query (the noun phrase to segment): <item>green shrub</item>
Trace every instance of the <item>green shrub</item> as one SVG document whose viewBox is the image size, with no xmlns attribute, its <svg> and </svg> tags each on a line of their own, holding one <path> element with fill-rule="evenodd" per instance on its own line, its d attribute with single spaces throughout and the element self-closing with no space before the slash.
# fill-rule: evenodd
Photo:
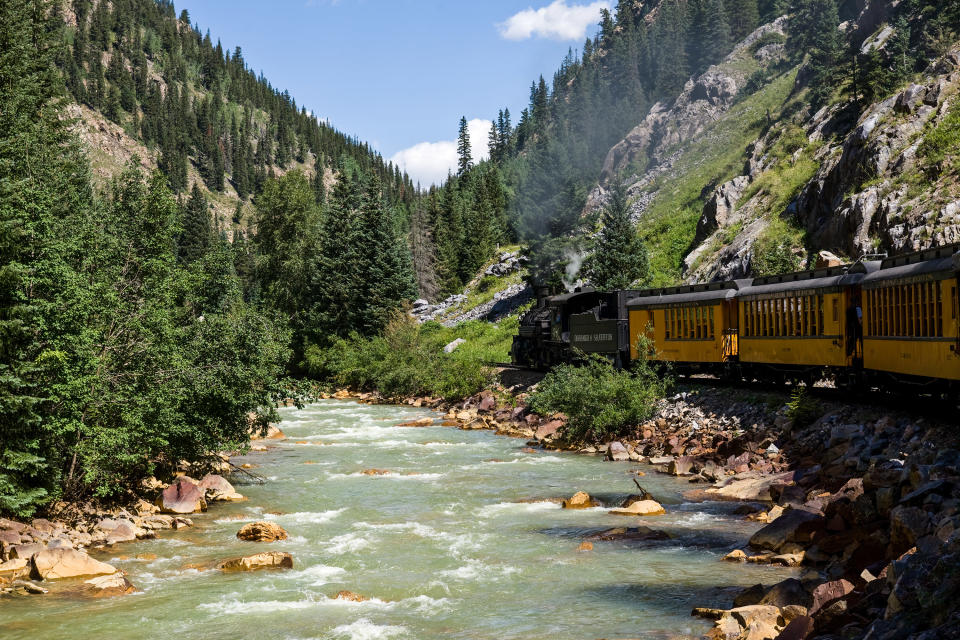
<svg viewBox="0 0 960 640">
<path fill-rule="evenodd" d="M 787 404 L 787 416 L 791 421 L 793 428 L 801 428 L 810 425 L 823 413 L 822 408 L 819 402 L 809 394 L 807 387 L 798 387 L 791 393 L 791 397 Z"/>
<path fill-rule="evenodd" d="M 549 373 L 539 384 L 529 401 L 530 408 L 543 416 L 562 411 L 569 418 L 563 437 L 571 441 L 601 442 L 627 433 L 630 429 L 652 416 L 656 402 L 665 393 L 665 384 L 643 362 L 632 371 L 616 371 L 606 358 L 596 355 L 584 355 L 582 365 L 561 365 Z"/>
<path fill-rule="evenodd" d="M 758 277 L 792 272 L 798 270 L 801 265 L 801 256 L 794 252 L 795 248 L 802 247 L 803 237 L 802 230 L 797 229 L 781 218 L 775 218 L 757 239 L 753 246 L 751 268 L 754 276 Z"/>
<path fill-rule="evenodd" d="M 923 167 L 928 175 L 935 178 L 941 174 L 957 171 L 960 167 L 960 111 L 960 104 L 954 104 L 950 109 L 946 117 L 938 124 L 926 132 L 918 150 L 918 154 L 922 159 Z"/>
<path fill-rule="evenodd" d="M 479 392 L 487 385 L 492 374 L 478 357 L 463 353 L 445 354 L 442 348 L 447 341 L 442 337 L 443 327 L 431 322 L 421 327 L 415 320 L 399 312 L 389 322 L 382 336 L 367 338 L 356 335 L 337 341 L 330 347 L 324 350 L 312 344 L 306 351 L 307 370 L 316 377 L 359 390 L 376 390 L 388 397 L 399 398 L 420 395 L 438 396 L 448 400 L 457 400 Z"/>
</svg>

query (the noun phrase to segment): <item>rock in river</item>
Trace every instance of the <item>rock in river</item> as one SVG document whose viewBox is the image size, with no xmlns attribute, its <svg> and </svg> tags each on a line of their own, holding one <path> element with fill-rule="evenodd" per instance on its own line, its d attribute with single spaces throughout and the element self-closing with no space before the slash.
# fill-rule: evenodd
<svg viewBox="0 0 960 640">
<path fill-rule="evenodd" d="M 288 535 L 286 531 L 278 525 L 273 523 L 261 521 L 244 525 L 236 534 L 237 538 L 248 541 L 263 542 L 272 542 L 286 539 Z"/>
<path fill-rule="evenodd" d="M 670 538 L 669 534 L 663 531 L 656 530 L 643 526 L 638 527 L 617 527 L 587 536 L 586 540 L 591 541 L 637 541 L 660 540 L 666 540 Z"/>
<path fill-rule="evenodd" d="M 196 484 L 184 478 L 180 478 L 164 490 L 157 500 L 157 504 L 164 513 L 193 513 L 206 510 L 205 491 Z"/>
<path fill-rule="evenodd" d="M 89 557 L 86 553 L 72 549 L 59 548 L 57 549 L 49 549 L 36 553 L 31 559 L 31 575 L 36 579 L 51 580 L 82 576 L 92 576 L 116 573 L 116 569 L 112 566 Z"/>
<path fill-rule="evenodd" d="M 111 597 L 128 594 L 137 591 L 135 587 L 126 577 L 121 571 L 110 575 L 100 576 L 83 582 L 88 586 L 88 592 L 95 597 Z"/>
<path fill-rule="evenodd" d="M 641 500 L 631 503 L 629 506 L 610 510 L 609 514 L 635 516 L 645 516 L 664 515 L 665 511 L 661 504 L 653 500 Z"/>
<path fill-rule="evenodd" d="M 567 509 L 581 509 L 590 508 L 596 506 L 596 502 L 592 499 L 590 495 L 582 491 L 577 491 L 571 498 L 567 499 L 562 502 L 562 508 Z"/>
<path fill-rule="evenodd" d="M 225 571 L 248 571 L 267 568 L 293 568 L 293 560 L 291 554 L 283 552 L 266 552 L 249 556 L 228 559 L 219 564 L 219 568 Z"/>
</svg>

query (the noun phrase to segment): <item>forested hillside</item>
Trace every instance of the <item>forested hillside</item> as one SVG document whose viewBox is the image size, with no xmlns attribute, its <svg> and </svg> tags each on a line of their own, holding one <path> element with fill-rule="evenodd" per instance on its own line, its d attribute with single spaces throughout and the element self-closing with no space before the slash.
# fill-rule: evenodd
<svg viewBox="0 0 960 640">
<path fill-rule="evenodd" d="M 364 145 L 319 122 L 246 68 L 239 50 L 228 54 L 191 26 L 185 12 L 177 19 L 172 3 L 136 0 L 106 2 L 21 0 L 0 5 L 0 506 L 0 512 L 27 515 L 58 500 L 117 497 L 153 473 L 168 473 L 183 461 L 197 461 L 241 445 L 273 419 L 275 402 L 291 394 L 307 344 L 326 345 L 337 336 L 377 334 L 400 303 L 415 296 L 407 231 L 414 192 L 410 180 Z M 86 137 L 92 128 L 109 132 L 130 153 L 118 158 Z M 234 216 L 216 215 L 223 196 L 234 199 Z M 102 115 L 123 133 L 105 127 Z"/>
<path fill-rule="evenodd" d="M 620 0 L 612 12 L 603 11 L 596 36 L 566 56 L 550 82 L 541 77 L 531 85 L 529 104 L 515 123 L 508 109 L 498 113 L 490 135 L 491 158 L 475 170 L 499 173 L 508 199 L 507 234 L 525 243 L 532 262 L 531 279 L 560 290 L 597 246 L 600 217 L 614 183 L 625 183 L 632 215 L 650 256 L 649 273 L 635 281 L 660 284 L 790 270 L 814 264 L 821 249 L 852 260 L 867 252 L 909 250 L 951 240 L 953 190 L 951 140 L 956 140 L 951 96 L 956 92 L 956 60 L 947 55 L 959 40 L 960 12 L 955 3 L 914 0 L 897 3 L 861 0 Z M 897 93 L 917 82 L 909 108 L 897 105 Z M 432 218 L 438 233 L 449 217 Z"/>
</svg>

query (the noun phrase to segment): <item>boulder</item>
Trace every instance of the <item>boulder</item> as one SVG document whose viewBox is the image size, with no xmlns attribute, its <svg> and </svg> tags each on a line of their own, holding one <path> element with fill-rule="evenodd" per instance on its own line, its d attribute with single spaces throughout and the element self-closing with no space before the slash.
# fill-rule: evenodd
<svg viewBox="0 0 960 640">
<path fill-rule="evenodd" d="M 775 640 L 804 640 L 813 634 L 815 627 L 813 618 L 805 615 L 801 615 L 793 619 L 789 623 L 780 633 Z"/>
<path fill-rule="evenodd" d="M 734 608 L 756 605 L 761 603 L 766 591 L 762 584 L 756 584 L 741 591 L 734 597 L 733 604 Z"/>
<path fill-rule="evenodd" d="M 34 554 L 31 559 L 31 576 L 36 579 L 52 580 L 82 576 L 92 576 L 116 573 L 116 569 L 112 566 L 94 559 L 84 552 L 72 549 L 48 549 Z"/>
<path fill-rule="evenodd" d="M 216 474 L 208 474 L 199 482 L 199 487 L 204 490 L 211 500 L 216 501 L 238 501 L 244 499 L 227 480 L 220 475 Z"/>
<path fill-rule="evenodd" d="M 735 475 L 705 490 L 706 495 L 714 499 L 753 501 L 768 501 L 772 500 L 771 489 L 774 485 L 788 484 L 793 482 L 794 472 L 770 475 L 765 475 L 752 472 L 747 472 Z"/>
<path fill-rule="evenodd" d="M 165 513 L 172 513 L 187 514 L 206 510 L 205 492 L 196 484 L 182 477 L 165 489 L 157 499 L 157 506 Z"/>
<path fill-rule="evenodd" d="M 0 584 L 29 574 L 29 560 L 25 558 L 16 558 L 0 563 Z"/>
<path fill-rule="evenodd" d="M 551 438 L 556 435 L 559 430 L 565 425 L 561 420 L 551 420 L 538 427 L 535 433 L 535 438 L 538 440 L 543 440 Z"/>
<path fill-rule="evenodd" d="M 606 458 L 611 461 L 626 461 L 630 460 L 629 453 L 624 445 L 618 441 L 611 441 L 608 446 Z"/>
<path fill-rule="evenodd" d="M 593 541 L 635 541 L 666 540 L 670 538 L 669 534 L 663 531 L 656 530 L 643 526 L 638 527 L 617 527 L 587 536 L 586 540 Z"/>
<path fill-rule="evenodd" d="M 577 548 L 578 552 L 588 551 L 592 551 L 594 547 L 593 546 L 592 542 L 584 541 L 579 544 Z"/>
<path fill-rule="evenodd" d="M 844 579 L 841 579 L 820 584 L 812 592 L 812 604 L 809 611 L 809 615 L 813 616 L 820 610 L 852 592 L 854 588 L 852 583 Z"/>
<path fill-rule="evenodd" d="M 122 572 L 117 572 L 113 574 L 101 576 L 84 581 L 84 585 L 89 585 L 87 591 L 95 597 L 113 597 L 127 594 L 135 592 L 136 588 L 126 577 Z"/>
<path fill-rule="evenodd" d="M 402 427 L 425 427 L 432 426 L 434 422 L 433 418 L 426 417 L 404 422 L 395 426 Z"/>
<path fill-rule="evenodd" d="M 654 500 L 640 500 L 633 503 L 626 507 L 611 509 L 608 513 L 616 515 L 639 516 L 652 516 L 666 514 L 662 505 Z"/>
<path fill-rule="evenodd" d="M 293 568 L 293 562 L 292 555 L 285 552 L 265 552 L 249 556 L 228 559 L 220 563 L 218 566 L 221 570 L 230 572 L 235 571 L 249 571 L 270 568 Z"/>
<path fill-rule="evenodd" d="M 133 522 L 125 519 L 119 519 L 105 518 L 98 523 L 96 528 L 101 531 L 107 533 L 106 544 L 110 545 L 122 542 L 132 541 L 136 539 L 136 528 Z"/>
<path fill-rule="evenodd" d="M 826 250 L 820 250 L 817 256 L 815 267 L 817 269 L 840 266 L 844 264 L 843 260 L 831 252 Z"/>
<path fill-rule="evenodd" d="M 364 602 L 370 600 L 370 598 L 354 592 L 345 590 L 342 590 L 335 595 L 333 599 L 340 600 L 344 600 L 354 602 Z"/>
<path fill-rule="evenodd" d="M 926 534 L 931 525 L 929 514 L 924 510 L 917 507 L 905 506 L 896 506 L 890 513 L 890 524 L 891 543 L 895 553 L 900 553 L 914 546 L 919 538 Z"/>
<path fill-rule="evenodd" d="M 690 475 L 692 472 L 694 460 L 691 456 L 680 456 L 671 461 L 668 466 L 668 473 L 675 476 L 686 475 Z"/>
<path fill-rule="evenodd" d="M 790 578 L 774 585 L 763 595 L 758 604 L 775 606 L 781 609 L 788 606 L 794 605 L 798 605 L 809 609 L 813 602 L 813 598 L 803 587 L 802 583 L 798 580 L 794 578 Z"/>
<path fill-rule="evenodd" d="M 811 541 L 815 533 L 824 527 L 824 516 L 799 509 L 787 509 L 781 516 L 758 531 L 750 538 L 749 545 L 756 549 L 768 549 L 774 551 L 780 550 L 786 543 L 791 542 L 803 543 Z"/>
<path fill-rule="evenodd" d="M 454 351 L 462 344 L 466 342 L 466 340 L 462 338 L 457 338 L 457 339 L 449 343 L 443 347 L 443 351 L 448 354 Z"/>
<path fill-rule="evenodd" d="M 289 536 L 286 531 L 278 525 L 274 523 L 263 521 L 245 524 L 236 534 L 237 538 L 248 541 L 261 542 L 272 542 L 285 539 Z"/>
<path fill-rule="evenodd" d="M 730 610 L 729 614 L 738 622 L 744 631 L 741 637 L 745 640 L 769 640 L 776 637 L 780 629 L 786 626 L 778 607 L 767 605 L 751 605 Z"/>
<path fill-rule="evenodd" d="M 590 495 L 582 491 L 577 491 L 571 498 L 563 500 L 562 504 L 562 508 L 567 509 L 583 509 L 597 506 L 597 503 L 592 499 Z"/>
<path fill-rule="evenodd" d="M 18 558 L 25 559 L 29 559 L 38 552 L 42 551 L 47 547 L 40 543 L 27 543 L 23 544 L 12 545 L 7 549 L 8 559 L 14 559 Z"/>
<path fill-rule="evenodd" d="M 735 549 L 724 556 L 722 560 L 729 562 L 746 562 L 747 554 L 743 551 L 739 549 Z"/>
</svg>

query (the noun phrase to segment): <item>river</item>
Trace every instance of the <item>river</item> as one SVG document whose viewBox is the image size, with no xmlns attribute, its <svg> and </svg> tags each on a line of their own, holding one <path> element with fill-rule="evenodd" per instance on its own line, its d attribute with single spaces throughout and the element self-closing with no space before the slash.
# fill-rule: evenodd
<svg viewBox="0 0 960 640">
<path fill-rule="evenodd" d="M 329 400 L 302 409 L 284 408 L 281 427 L 288 437 L 234 462 L 253 462 L 267 483 L 247 484 L 232 478 L 249 501 L 212 506 L 208 513 L 195 515 L 193 528 L 93 553 L 125 571 L 141 592 L 120 598 L 92 600 L 53 594 L 0 601 L 0 637 L 37 640 L 74 638 L 279 639 L 517 639 L 670 638 L 702 634 L 711 624 L 689 617 L 692 606 L 728 607 L 739 588 L 761 582 L 768 585 L 796 574 L 791 569 L 722 563 L 722 555 L 742 544 L 759 526 L 733 514 L 733 503 L 684 503 L 680 496 L 690 483 L 651 472 L 640 480 L 667 508 L 667 515 L 647 518 L 608 515 L 606 509 L 564 510 L 549 498 L 566 497 L 581 489 L 611 504 L 634 491 L 631 472 L 637 465 L 604 462 L 598 457 L 524 449 L 524 442 L 483 431 L 463 431 L 448 427 L 400 428 L 397 423 L 436 414 L 421 409 Z M 263 550 L 286 550 L 294 556 L 294 570 L 227 574 L 204 568 L 216 561 Z M 595 542 L 593 551 L 576 551 L 584 536 L 613 527 L 643 525 L 669 532 L 671 540 L 651 542 Z M 272 520 L 288 530 L 289 539 L 271 544 L 243 542 L 234 537 L 240 525 L 260 519 Z M 331 598 L 344 589 L 372 598 L 360 603 Z M 365 469 L 389 470 L 389 475 L 363 475 Z"/>
</svg>

